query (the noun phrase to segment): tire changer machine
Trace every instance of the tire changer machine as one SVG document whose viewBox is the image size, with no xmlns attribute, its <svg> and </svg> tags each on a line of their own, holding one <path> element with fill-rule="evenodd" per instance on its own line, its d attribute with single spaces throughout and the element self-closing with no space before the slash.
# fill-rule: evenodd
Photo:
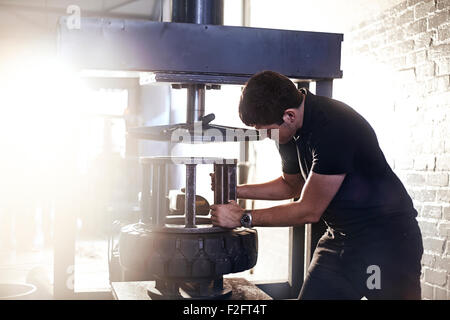
<svg viewBox="0 0 450 320">
<path fill-rule="evenodd" d="M 59 22 L 59 52 L 62 57 L 82 69 L 105 70 L 121 70 L 147 73 L 153 82 L 168 82 L 175 88 L 187 88 L 187 123 L 149 127 L 129 128 L 128 135 L 138 139 L 169 141 L 177 129 L 188 133 L 193 141 L 212 141 L 206 133 L 211 128 L 225 135 L 240 129 L 211 124 L 214 115 L 205 115 L 205 89 L 220 89 L 220 85 L 243 85 L 252 74 L 264 70 L 274 70 L 289 77 L 304 87 L 311 81 L 316 81 L 316 93 L 331 96 L 332 80 L 343 76 L 340 67 L 341 34 L 223 26 L 223 0 L 172 0 L 172 22 L 162 22 L 100 18 L 81 18 L 81 29 L 75 30 L 68 28 L 64 17 Z M 223 275 L 253 268 L 257 260 L 258 239 L 256 230 L 241 228 L 230 230 L 214 227 L 208 217 L 200 214 L 196 208 L 196 166 L 201 165 L 212 165 L 215 173 L 214 203 L 219 204 L 236 199 L 237 171 L 237 159 L 225 159 L 185 157 L 140 157 L 143 175 L 140 222 L 121 228 L 118 250 L 120 263 L 125 273 L 139 275 L 136 279 L 131 276 L 124 280 L 156 280 L 156 286 L 147 290 L 152 299 L 221 298 L 229 296 L 232 290 L 224 284 Z M 309 242 L 305 240 L 305 228 L 292 228 L 291 245 L 289 290 L 293 296 L 302 283 L 306 251 L 313 249 L 323 229 L 313 226 Z M 169 167 L 174 163 L 186 166 L 186 193 L 182 199 L 183 215 L 169 215 L 169 202 L 167 196 Z M 246 140 L 256 140 L 260 138 L 257 131 L 244 129 Z M 201 125 L 202 135 L 196 135 L 195 125 Z"/>
</svg>

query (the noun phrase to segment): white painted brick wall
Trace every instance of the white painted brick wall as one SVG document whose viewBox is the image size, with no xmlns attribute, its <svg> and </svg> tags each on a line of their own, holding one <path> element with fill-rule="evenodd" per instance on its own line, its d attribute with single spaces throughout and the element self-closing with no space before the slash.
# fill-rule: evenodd
<svg viewBox="0 0 450 320">
<path fill-rule="evenodd" d="M 390 117 L 394 124 L 390 126 L 385 125 L 376 130 L 381 143 L 389 147 L 386 156 L 391 157 L 394 169 L 407 188 L 419 213 L 418 219 L 423 235 L 425 253 L 422 260 L 422 295 L 424 299 L 450 299 L 450 187 L 449 183 L 450 163 L 450 0 L 407 0 L 375 18 L 364 22 L 350 33 L 345 35 L 344 59 L 344 78 L 355 77 L 354 82 L 362 82 L 363 72 L 357 73 L 358 67 L 363 69 L 369 67 L 369 63 L 357 65 L 358 61 L 369 61 L 373 64 L 384 66 L 384 70 L 390 70 L 389 74 L 378 76 L 381 80 L 379 92 L 389 93 L 387 99 L 373 103 L 373 108 L 382 103 L 391 104 L 395 107 L 390 111 L 384 110 L 377 115 L 369 114 L 373 117 L 369 121 L 376 124 Z M 352 74 L 346 74 L 345 70 L 357 70 Z M 383 79 L 387 86 L 383 86 Z"/>
</svg>

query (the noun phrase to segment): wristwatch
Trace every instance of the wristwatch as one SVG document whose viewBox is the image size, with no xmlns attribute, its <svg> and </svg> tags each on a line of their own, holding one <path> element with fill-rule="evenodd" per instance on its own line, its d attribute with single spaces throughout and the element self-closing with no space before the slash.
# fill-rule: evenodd
<svg viewBox="0 0 450 320">
<path fill-rule="evenodd" d="M 241 226 L 247 228 L 251 228 L 252 226 L 252 210 L 244 210 L 244 214 L 242 216 L 241 221 L 240 219 L 241 225 Z"/>
</svg>

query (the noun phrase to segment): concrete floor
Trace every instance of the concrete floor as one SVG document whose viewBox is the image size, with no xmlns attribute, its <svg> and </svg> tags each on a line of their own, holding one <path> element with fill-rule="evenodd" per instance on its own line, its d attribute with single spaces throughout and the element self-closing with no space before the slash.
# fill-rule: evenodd
<svg viewBox="0 0 450 320">
<path fill-rule="evenodd" d="M 52 274 L 53 268 L 53 253 L 51 249 L 47 249 L 39 251 L 30 251 L 16 252 L 16 250 L 11 250 L 3 249 L 0 253 L 0 282 L 5 283 L 26 282 L 26 278 L 29 272 L 34 268 L 39 267 L 49 271 L 49 274 Z"/>
<path fill-rule="evenodd" d="M 94 241 L 85 241 L 77 241 L 76 250 L 74 284 L 75 292 L 94 291 L 103 291 L 109 289 L 107 254 L 107 242 L 98 240 Z M 16 252 L 14 249 L 7 249 L 3 248 L 0 252 L 0 283 L 21 283 L 28 282 L 31 274 L 38 272 L 41 278 L 44 276 L 52 287 L 53 283 L 53 248 L 47 248 Z"/>
<path fill-rule="evenodd" d="M 257 265 L 251 270 L 235 274 L 230 274 L 225 277 L 243 277 L 250 281 L 261 281 L 286 280 L 288 269 L 288 228 L 259 228 L 259 252 Z M 77 240 L 76 247 L 75 274 L 75 292 L 104 291 L 109 289 L 107 254 L 107 240 Z M 18 252 L 16 249 L 0 248 L 0 283 L 21 283 L 26 282 L 30 272 L 38 272 L 46 277 L 51 286 L 53 282 L 53 249 L 50 247 Z"/>
</svg>

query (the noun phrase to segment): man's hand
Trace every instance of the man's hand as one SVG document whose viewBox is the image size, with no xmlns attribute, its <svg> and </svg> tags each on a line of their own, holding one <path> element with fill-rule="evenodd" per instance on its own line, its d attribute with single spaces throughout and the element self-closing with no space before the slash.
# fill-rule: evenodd
<svg viewBox="0 0 450 320">
<path fill-rule="evenodd" d="M 235 201 L 231 201 L 227 204 L 213 205 L 211 207 L 211 218 L 213 225 L 232 229 L 241 226 L 241 222 L 240 221 L 244 213 L 244 209 L 242 209 Z"/>
<path fill-rule="evenodd" d="M 215 173 L 211 173 L 209 174 L 211 178 L 211 190 L 214 191 L 215 191 Z"/>
</svg>

